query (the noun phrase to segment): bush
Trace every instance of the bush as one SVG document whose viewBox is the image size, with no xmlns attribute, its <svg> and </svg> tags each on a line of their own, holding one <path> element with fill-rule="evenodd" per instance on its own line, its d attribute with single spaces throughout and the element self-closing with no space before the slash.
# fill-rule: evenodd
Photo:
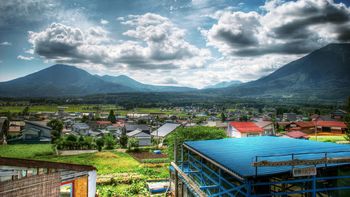
<svg viewBox="0 0 350 197">
<path fill-rule="evenodd" d="M 175 139 L 176 139 L 178 147 L 178 155 L 180 155 L 180 146 L 186 141 L 210 140 L 213 139 L 222 139 L 226 137 L 226 133 L 224 130 L 217 128 L 213 127 L 197 126 L 195 127 L 179 127 L 166 138 L 166 140 L 168 144 L 168 155 L 171 160 L 175 159 L 174 158 L 174 147 Z"/>
<path fill-rule="evenodd" d="M 61 138 L 58 140 L 56 140 L 55 145 L 56 146 L 58 150 L 80 150 L 95 149 L 96 147 L 95 143 L 94 145 L 93 143 L 93 139 L 90 137 L 86 137 L 80 136 L 77 140 L 77 137 L 73 135 L 68 135 L 67 137 Z"/>
<path fill-rule="evenodd" d="M 113 149 L 116 143 L 115 144 L 115 140 L 113 136 L 109 134 L 109 135 L 104 136 L 104 143 L 106 147 L 104 147 L 108 150 Z"/>
<path fill-rule="evenodd" d="M 139 149 L 139 143 L 138 139 L 134 138 L 129 138 L 128 141 L 128 151 L 135 150 L 133 151 L 138 151 Z"/>
<path fill-rule="evenodd" d="M 104 140 L 102 138 L 98 138 L 97 140 L 96 138 L 96 143 L 98 151 L 101 151 L 104 145 Z"/>
</svg>

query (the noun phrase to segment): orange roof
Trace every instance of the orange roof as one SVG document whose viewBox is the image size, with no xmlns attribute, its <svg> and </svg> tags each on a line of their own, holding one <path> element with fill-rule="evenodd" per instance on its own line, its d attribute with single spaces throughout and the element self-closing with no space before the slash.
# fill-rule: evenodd
<svg viewBox="0 0 350 197">
<path fill-rule="evenodd" d="M 259 127 L 255 124 L 252 122 L 230 122 L 230 124 L 231 126 L 236 128 L 239 132 L 244 133 L 255 132 L 255 133 L 259 132 L 259 133 L 264 131 L 263 129 Z"/>
<path fill-rule="evenodd" d="M 345 123 L 344 122 L 336 121 L 317 121 L 316 124 L 317 126 L 328 127 L 338 127 L 345 128 L 347 127 Z"/>
</svg>

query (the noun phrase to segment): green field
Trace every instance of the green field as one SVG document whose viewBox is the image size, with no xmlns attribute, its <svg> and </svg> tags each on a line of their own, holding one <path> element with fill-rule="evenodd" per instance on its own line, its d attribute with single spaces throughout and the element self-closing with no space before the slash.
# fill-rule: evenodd
<svg viewBox="0 0 350 197">
<path fill-rule="evenodd" d="M 81 104 L 77 105 L 61 105 L 67 108 L 64 110 L 67 112 L 95 112 L 99 110 L 101 112 L 108 112 L 113 109 L 115 113 L 121 115 L 125 115 L 129 113 L 162 113 L 168 115 L 176 115 L 182 117 L 186 116 L 187 115 L 183 112 L 179 112 L 174 110 L 168 109 L 170 110 L 166 110 L 159 108 L 136 108 L 132 110 L 128 110 L 122 109 L 122 108 L 115 105 L 97 105 L 89 104 L 91 105 L 86 104 L 82 105 Z M 57 112 L 58 110 L 58 106 L 60 105 L 32 105 L 34 106 L 29 106 L 29 112 Z M 13 113 L 17 113 L 22 112 L 25 107 L 26 106 L 0 106 L 0 113 L 9 112 Z"/>
<path fill-rule="evenodd" d="M 334 142 L 334 143 L 338 141 L 345 141 L 347 140 L 343 137 L 345 136 L 317 136 L 317 141 L 323 142 Z M 313 140 L 315 140 L 316 142 L 316 137 L 314 136 L 312 136 L 308 139 Z"/>
<path fill-rule="evenodd" d="M 39 145 L 35 144 L 33 145 L 6 145 L 0 146 L 0 156 L 32 159 L 49 161 L 70 163 L 77 164 L 92 165 L 96 167 L 99 176 L 110 176 L 114 178 L 109 181 L 107 181 L 97 186 L 99 195 L 102 196 L 133 196 L 137 194 L 145 195 L 146 190 L 145 187 L 145 181 L 148 179 L 163 179 L 168 177 L 168 165 L 152 164 L 142 164 L 137 161 L 128 154 L 114 151 L 104 151 L 95 153 L 70 156 L 58 156 L 54 155 L 50 144 Z"/>
</svg>

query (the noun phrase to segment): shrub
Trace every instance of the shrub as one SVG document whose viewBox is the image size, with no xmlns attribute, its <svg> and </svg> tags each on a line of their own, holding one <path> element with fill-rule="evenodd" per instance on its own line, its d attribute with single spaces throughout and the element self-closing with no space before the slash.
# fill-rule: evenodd
<svg viewBox="0 0 350 197">
<path fill-rule="evenodd" d="M 96 143 L 98 151 L 101 151 L 104 145 L 104 140 L 102 138 L 98 138 L 97 140 L 96 138 Z"/>
<path fill-rule="evenodd" d="M 128 141 L 128 150 L 131 151 L 131 150 L 138 151 L 139 149 L 138 150 L 139 146 L 139 142 L 138 139 L 134 138 L 129 138 Z"/>
<path fill-rule="evenodd" d="M 104 143 L 106 147 L 105 148 L 109 150 L 114 148 L 115 144 L 116 144 L 115 141 L 114 137 L 113 136 L 109 134 L 109 135 L 104 136 Z"/>
<path fill-rule="evenodd" d="M 195 127 L 179 127 L 166 138 L 168 145 L 168 154 L 170 159 L 173 160 L 174 158 L 174 147 L 175 139 L 176 139 L 178 147 L 178 156 L 180 153 L 180 149 L 179 147 L 186 141 L 210 140 L 213 139 L 221 139 L 226 137 L 226 134 L 224 130 L 217 128 L 213 127 L 197 126 Z"/>
</svg>

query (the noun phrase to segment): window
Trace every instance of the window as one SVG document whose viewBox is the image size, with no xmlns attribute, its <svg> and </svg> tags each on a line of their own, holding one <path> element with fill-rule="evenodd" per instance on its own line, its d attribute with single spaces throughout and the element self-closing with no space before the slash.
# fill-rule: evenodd
<svg viewBox="0 0 350 197">
<path fill-rule="evenodd" d="M 73 182 L 67 182 L 65 183 L 61 183 L 60 190 L 60 197 L 73 197 Z"/>
</svg>

